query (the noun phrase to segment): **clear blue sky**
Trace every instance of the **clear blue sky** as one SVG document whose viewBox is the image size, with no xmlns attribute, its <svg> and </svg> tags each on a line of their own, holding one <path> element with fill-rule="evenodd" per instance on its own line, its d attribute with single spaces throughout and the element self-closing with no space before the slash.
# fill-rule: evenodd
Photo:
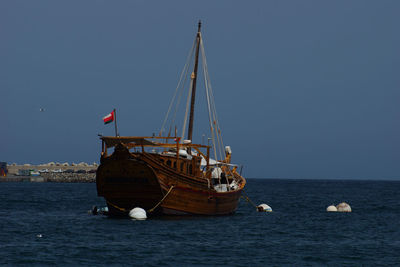
<svg viewBox="0 0 400 267">
<path fill-rule="evenodd" d="M 233 148 L 233 161 L 243 164 L 246 177 L 309 178 L 400 179 L 400 1 L 395 1 L 105 1 L 0 1 L 0 111 L 2 115 L 0 127 L 0 161 L 27 163 L 98 161 L 101 144 L 96 134 L 113 135 L 113 125 L 103 125 L 101 118 L 117 107 L 120 135 L 149 135 L 159 130 L 185 60 L 194 38 L 198 19 L 203 20 L 203 33 L 209 69 L 225 143 Z M 196 123 L 206 119 L 205 112 L 197 112 Z M 196 128 L 197 140 L 206 130 Z"/>
</svg>

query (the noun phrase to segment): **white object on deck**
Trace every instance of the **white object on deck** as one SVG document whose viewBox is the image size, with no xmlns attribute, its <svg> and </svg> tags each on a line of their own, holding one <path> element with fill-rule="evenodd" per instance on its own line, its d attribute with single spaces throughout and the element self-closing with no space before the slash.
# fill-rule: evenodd
<svg viewBox="0 0 400 267">
<path fill-rule="evenodd" d="M 133 208 L 135 209 L 130 210 L 129 215 L 132 218 L 138 220 L 143 220 L 147 219 L 146 211 L 144 209 L 137 207 Z"/>
<path fill-rule="evenodd" d="M 228 190 L 228 185 L 226 184 L 218 184 L 214 186 L 214 189 L 218 192 L 227 192 Z"/>
<path fill-rule="evenodd" d="M 338 211 L 336 207 L 337 206 L 331 205 L 328 207 L 327 207 L 326 211 L 329 212 L 337 212 Z"/>
<path fill-rule="evenodd" d="M 272 208 L 268 205 L 264 203 L 262 204 L 261 204 L 257 206 L 257 210 L 261 212 L 272 212 Z"/>
<path fill-rule="evenodd" d="M 336 206 L 338 212 L 352 212 L 350 205 L 344 202 L 341 203 Z"/>
<path fill-rule="evenodd" d="M 179 156 L 183 156 L 181 157 L 187 158 L 188 156 L 188 154 L 186 150 L 180 149 L 179 152 Z"/>
<path fill-rule="evenodd" d="M 220 178 L 222 173 L 222 169 L 218 167 L 214 167 L 216 168 L 213 168 L 211 174 L 211 178 Z M 221 182 L 225 182 L 227 181 L 223 181 Z"/>
<path fill-rule="evenodd" d="M 206 159 L 202 156 L 201 157 L 201 166 L 206 166 L 207 164 L 207 163 Z M 209 163 L 212 167 L 212 165 L 216 165 L 217 161 L 213 159 L 210 158 L 209 161 Z M 197 155 L 196 152 L 195 154 L 193 150 L 192 153 L 192 154 Z"/>
<path fill-rule="evenodd" d="M 237 190 L 239 187 L 238 183 L 234 180 L 230 185 L 230 189 L 233 190 Z"/>
</svg>

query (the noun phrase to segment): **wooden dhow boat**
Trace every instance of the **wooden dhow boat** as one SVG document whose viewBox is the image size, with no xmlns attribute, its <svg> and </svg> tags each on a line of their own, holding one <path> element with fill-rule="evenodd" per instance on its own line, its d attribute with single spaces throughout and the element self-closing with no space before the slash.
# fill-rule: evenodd
<svg viewBox="0 0 400 267">
<path fill-rule="evenodd" d="M 232 150 L 229 146 L 224 147 L 217 117 L 207 69 L 201 32 L 201 22 L 199 22 L 198 29 L 195 40 L 182 74 L 162 127 L 158 136 L 139 137 L 133 136 L 119 136 L 116 129 L 116 136 L 101 136 L 102 148 L 100 163 L 96 174 L 97 194 L 105 198 L 111 216 L 127 215 L 132 208 L 139 207 L 145 209 L 151 215 L 171 214 L 176 215 L 224 215 L 234 213 L 237 208 L 240 196 L 247 181 L 241 176 L 238 166 L 231 163 Z M 211 136 L 208 140 L 208 144 L 192 144 L 193 130 L 194 107 L 195 101 L 199 54 L 202 54 L 202 62 L 205 84 L 208 114 Z M 181 136 L 184 136 L 188 122 L 188 130 L 186 139 L 179 137 L 176 126 L 172 135 L 170 126 L 168 135 L 163 136 L 166 122 L 170 120 L 174 122 L 176 113 L 172 116 L 172 108 L 179 98 L 180 90 L 184 88 L 184 77 L 192 66 L 193 70 L 190 76 L 185 115 Z M 189 103 L 190 101 L 190 115 L 188 119 Z M 113 153 L 109 152 L 113 147 Z"/>
</svg>

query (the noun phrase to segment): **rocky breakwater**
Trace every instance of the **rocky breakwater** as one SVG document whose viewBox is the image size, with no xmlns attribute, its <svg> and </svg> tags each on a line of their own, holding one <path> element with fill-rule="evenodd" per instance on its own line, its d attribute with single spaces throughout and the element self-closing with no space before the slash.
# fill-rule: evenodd
<svg viewBox="0 0 400 267">
<path fill-rule="evenodd" d="M 51 182 L 70 183 L 93 183 L 96 181 L 95 176 L 96 178 L 96 173 L 41 173 L 41 175 L 40 176 L 44 178 L 46 182 Z"/>
<path fill-rule="evenodd" d="M 51 162 L 45 164 L 33 165 L 28 163 L 21 165 L 15 163 L 11 164 L 7 164 L 8 175 L 5 180 L 4 177 L 1 181 L 20 181 L 43 182 L 70 182 L 74 183 L 78 182 L 83 183 L 90 183 L 95 182 L 95 173 L 97 169 L 98 165 L 97 163 L 89 164 L 84 162 L 78 163 L 73 163 L 69 164 L 68 162 L 63 163 L 55 162 L 57 163 Z"/>
</svg>

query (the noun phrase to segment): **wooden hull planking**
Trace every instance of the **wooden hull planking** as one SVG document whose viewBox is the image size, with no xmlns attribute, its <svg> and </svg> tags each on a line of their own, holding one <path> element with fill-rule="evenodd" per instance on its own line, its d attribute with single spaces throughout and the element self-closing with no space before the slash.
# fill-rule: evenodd
<svg viewBox="0 0 400 267">
<path fill-rule="evenodd" d="M 206 178 L 198 177 L 194 177 L 180 172 L 164 164 L 160 164 L 157 160 L 157 156 L 145 153 L 140 153 L 135 155 L 131 153 L 129 157 L 120 157 L 112 156 L 99 165 L 96 177 L 98 195 L 106 199 L 109 210 L 110 216 L 126 215 L 129 211 L 135 207 L 140 207 L 146 210 L 150 210 L 159 204 L 152 214 L 169 214 L 180 215 L 184 214 L 199 215 L 224 215 L 234 213 L 237 207 L 241 192 L 245 182 L 236 190 L 227 192 L 217 192 L 209 187 L 209 183 Z M 160 202 L 166 194 L 168 194 L 162 202 Z"/>
</svg>

